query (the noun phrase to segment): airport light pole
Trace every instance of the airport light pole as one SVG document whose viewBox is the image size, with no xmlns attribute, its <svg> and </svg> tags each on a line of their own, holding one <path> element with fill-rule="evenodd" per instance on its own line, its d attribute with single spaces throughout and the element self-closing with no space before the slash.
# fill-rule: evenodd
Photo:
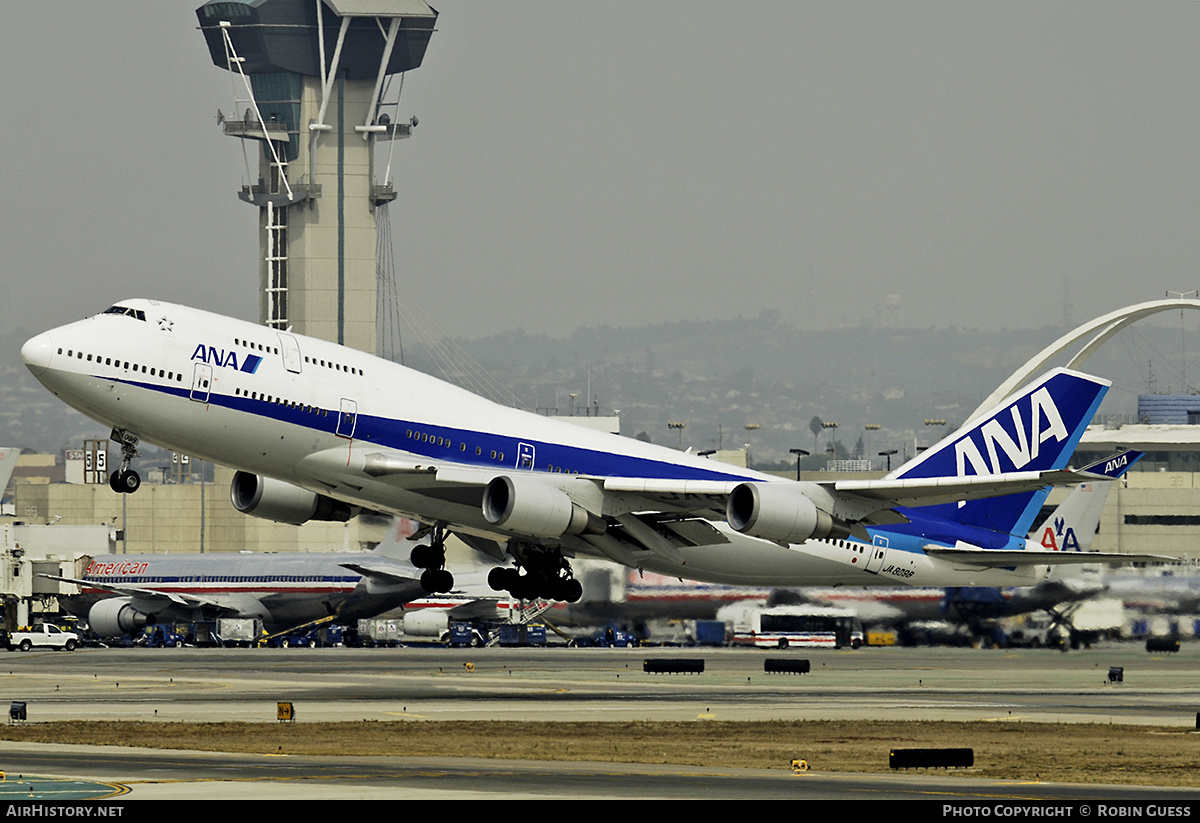
<svg viewBox="0 0 1200 823">
<path fill-rule="evenodd" d="M 947 421 L 942 418 L 926 418 L 924 421 L 924 425 L 928 427 L 944 427 L 947 425 Z M 924 451 L 928 446 L 918 446 L 917 448 L 918 452 Z M 941 435 L 937 435 L 935 442 L 941 439 Z"/>
<path fill-rule="evenodd" d="M 887 463 L 887 470 L 890 474 L 890 466 L 891 456 L 897 453 L 899 451 L 894 448 L 878 452 L 879 456 L 885 456 Z"/>
<path fill-rule="evenodd" d="M 869 423 L 864 425 L 864 429 L 867 434 L 867 441 L 865 454 L 869 457 L 871 450 L 871 432 L 881 430 L 882 426 L 876 423 Z"/>
<path fill-rule="evenodd" d="M 810 452 L 804 449 L 798 448 L 790 448 L 789 452 L 796 455 L 796 478 L 799 482 L 801 473 L 801 461 L 804 456 L 808 456 Z"/>
<path fill-rule="evenodd" d="M 832 454 L 834 459 L 837 459 L 837 430 L 840 424 L 836 421 L 822 421 L 821 426 L 826 429 L 832 429 L 831 447 L 826 450 Z"/>
<path fill-rule="evenodd" d="M 678 431 L 678 445 L 680 450 L 682 450 L 682 433 L 684 428 L 686 428 L 686 422 L 680 421 L 672 421 L 667 424 L 668 429 L 674 429 Z"/>
<path fill-rule="evenodd" d="M 761 425 L 757 423 L 746 423 L 744 428 L 748 435 L 761 429 Z M 746 463 L 747 467 L 751 466 L 750 444 L 749 442 L 745 443 Z"/>
</svg>

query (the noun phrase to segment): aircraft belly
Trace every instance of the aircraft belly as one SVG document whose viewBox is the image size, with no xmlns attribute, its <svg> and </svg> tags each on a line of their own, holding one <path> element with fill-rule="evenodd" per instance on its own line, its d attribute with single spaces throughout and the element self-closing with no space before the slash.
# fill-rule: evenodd
<svg viewBox="0 0 1200 823">
<path fill-rule="evenodd" d="M 995 586 L 1030 585 L 1038 579 L 1034 571 L 976 568 L 951 568 L 950 564 L 930 558 L 923 553 L 891 551 L 879 571 L 868 571 L 864 565 L 850 564 L 840 548 L 823 541 L 811 541 L 786 548 L 777 544 L 738 535 L 730 544 L 678 548 L 681 562 L 673 562 L 659 554 L 647 553 L 636 562 L 644 570 L 705 582 L 727 584 L 792 586 L 834 585 L 875 586 Z"/>
</svg>

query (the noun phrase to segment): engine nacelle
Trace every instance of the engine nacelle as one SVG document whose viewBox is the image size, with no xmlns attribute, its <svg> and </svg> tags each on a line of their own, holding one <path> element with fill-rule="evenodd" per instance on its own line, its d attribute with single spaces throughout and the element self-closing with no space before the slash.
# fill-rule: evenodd
<svg viewBox="0 0 1200 823">
<path fill-rule="evenodd" d="M 603 533 L 606 527 L 604 521 L 573 502 L 565 492 L 532 476 L 498 476 L 488 483 L 484 493 L 482 508 L 485 519 L 491 524 L 512 532 L 530 536 L 548 538 L 560 537 L 564 534 Z"/>
<path fill-rule="evenodd" d="M 356 509 L 347 504 L 284 482 L 240 471 L 235 473 L 231 485 L 231 499 L 235 508 L 242 513 L 274 521 L 299 525 L 311 520 L 345 522 L 358 513 Z"/>
<path fill-rule="evenodd" d="M 844 538 L 850 534 L 848 525 L 820 509 L 796 484 L 782 483 L 742 483 L 735 487 L 727 499 L 727 522 L 736 531 L 760 538 L 789 543 L 798 543 L 811 538 Z"/>
<path fill-rule="evenodd" d="M 114 637 L 134 634 L 147 626 L 155 624 L 156 619 L 154 615 L 144 613 L 133 607 L 131 598 L 109 598 L 95 603 L 90 609 L 88 615 L 88 623 L 93 632 L 102 637 Z"/>
<path fill-rule="evenodd" d="M 449 628 L 449 612 L 442 609 L 421 609 L 416 611 L 404 613 L 403 630 L 406 635 L 426 637 L 438 637 Z"/>
</svg>

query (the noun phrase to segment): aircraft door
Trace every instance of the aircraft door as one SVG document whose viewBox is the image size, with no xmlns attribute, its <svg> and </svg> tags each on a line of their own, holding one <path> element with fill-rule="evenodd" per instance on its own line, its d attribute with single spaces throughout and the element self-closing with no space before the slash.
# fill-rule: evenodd
<svg viewBox="0 0 1200 823">
<path fill-rule="evenodd" d="M 535 459 L 535 446 L 523 442 L 518 444 L 516 468 L 524 470 L 533 470 Z"/>
<path fill-rule="evenodd" d="M 284 365 L 287 371 L 291 373 L 298 374 L 302 372 L 302 359 L 298 342 L 293 335 L 283 332 L 277 332 L 280 343 L 280 350 Z"/>
<path fill-rule="evenodd" d="M 213 370 L 210 365 L 203 363 L 195 363 L 193 379 L 190 395 L 191 400 L 203 403 L 208 403 L 211 386 Z"/>
<path fill-rule="evenodd" d="M 865 570 L 872 573 L 877 573 L 882 566 L 888 549 L 888 538 L 878 535 L 874 535 L 872 541 L 870 553 L 866 563 Z"/>
<path fill-rule="evenodd" d="M 340 406 L 336 432 L 337 435 L 348 439 L 353 437 L 356 425 L 357 412 L 356 411 L 356 402 L 350 399 L 342 398 L 340 402 Z"/>
</svg>

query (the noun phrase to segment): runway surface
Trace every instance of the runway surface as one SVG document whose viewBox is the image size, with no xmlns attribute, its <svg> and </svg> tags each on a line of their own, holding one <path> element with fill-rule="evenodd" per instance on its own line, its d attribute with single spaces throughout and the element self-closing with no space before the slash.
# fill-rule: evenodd
<svg viewBox="0 0 1200 823">
<path fill-rule="evenodd" d="M 854 651 L 682 649 L 371 649 L 91 650 L 0 654 L 0 701 L 25 700 L 30 723 L 72 719 L 275 722 L 278 701 L 292 702 L 298 722 L 350 720 L 594 720 L 937 719 L 1128 723 L 1194 729 L 1200 705 L 1200 651 L 1189 649 L 1174 655 L 1150 655 L 1139 646 L 1123 645 L 1076 652 L 885 648 Z M 9 779 L 0 785 L 0 796 L 29 796 L 29 783 L 15 784 L 15 775 L 94 780 L 97 794 L 125 792 L 120 800 L 234 797 L 278 798 L 491 797 L 699 798 L 774 797 L 889 799 L 1016 798 L 1179 797 L 1200 803 L 1200 791 L 1006 783 L 924 774 L 860 775 L 612 764 L 413 758 L 312 758 L 0 743 L 0 762 Z M 704 674 L 649 675 L 641 672 L 644 658 L 703 658 Z M 766 658 L 808 658 L 813 671 L 806 675 L 764 675 Z M 1109 682 L 1110 667 L 1123 668 L 1123 682 Z"/>
</svg>

